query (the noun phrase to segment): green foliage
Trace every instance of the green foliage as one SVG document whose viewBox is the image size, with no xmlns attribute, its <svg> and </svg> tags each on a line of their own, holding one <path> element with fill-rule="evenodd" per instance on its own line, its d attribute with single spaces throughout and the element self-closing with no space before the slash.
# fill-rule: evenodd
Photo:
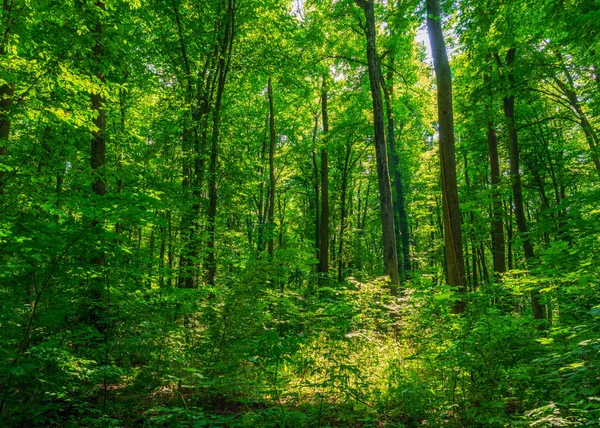
<svg viewBox="0 0 600 428">
<path fill-rule="evenodd" d="M 424 38 L 422 5 L 415 0 L 374 1 L 381 72 L 391 91 L 400 174 L 405 196 L 412 267 L 398 297 L 392 297 L 384 274 L 378 187 L 372 129 L 373 115 L 364 44 L 364 16 L 354 1 L 139 0 L 4 0 L 0 16 L 0 266 L 0 419 L 6 426 L 339 427 L 416 427 L 597 426 L 600 420 L 600 291 L 600 193 L 594 155 L 599 155 L 598 1 L 497 0 L 445 2 L 453 12 L 444 25 L 450 37 L 460 202 L 469 294 L 459 296 L 447 286 L 434 82 L 426 48 L 416 40 Z M 527 234 L 519 234 L 514 216 L 507 121 L 502 108 L 506 96 L 514 96 Z M 317 273 L 316 235 L 318 231 L 320 162 L 323 148 L 329 156 L 330 274 Z M 490 228 L 495 194 L 500 200 L 509 272 L 494 273 Z M 276 185 L 273 223 L 269 222 L 269 114 L 267 78 L 273 82 L 275 145 L 273 164 Z M 490 123 L 497 135 L 502 182 L 492 189 L 486 138 Z M 105 162 L 92 169 L 90 141 L 101 136 L 106 146 Z M 322 134 L 321 94 L 323 75 L 327 75 L 329 134 Z M 529 303 L 534 291 L 548 314 L 534 322 Z M 505 53 L 515 47 L 514 84 L 506 77 Z M 535 246 L 535 257 L 526 261 L 521 248 L 526 238 Z M 459 299 L 467 305 L 461 317 L 449 312 Z M 232 25 L 231 53 L 223 46 L 227 25 Z M 217 272 L 213 283 L 205 275 L 213 255 Z M 100 178 L 109 190 L 102 196 L 91 189 Z M 92 107 L 92 95 L 102 94 L 101 107 Z M 99 120 L 102 110 L 106 118 L 105 130 Z"/>
</svg>

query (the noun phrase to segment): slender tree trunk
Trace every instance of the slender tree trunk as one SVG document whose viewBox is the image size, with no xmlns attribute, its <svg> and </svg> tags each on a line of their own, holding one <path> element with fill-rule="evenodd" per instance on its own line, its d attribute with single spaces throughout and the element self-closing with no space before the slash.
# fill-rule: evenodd
<svg viewBox="0 0 600 428">
<path fill-rule="evenodd" d="M 338 263 L 338 282 L 342 282 L 344 278 L 343 279 L 344 260 L 343 262 L 344 252 L 344 237 L 346 225 L 346 203 L 348 183 L 349 167 L 352 146 L 351 144 L 347 144 L 343 170 L 342 173 L 340 211 L 340 225 L 339 240 Z"/>
<path fill-rule="evenodd" d="M 493 102 L 491 88 L 491 79 L 489 74 L 484 74 L 484 80 L 488 85 L 490 89 L 490 99 L 486 107 L 486 112 L 488 113 L 487 128 L 487 135 L 488 151 L 490 162 L 492 194 L 492 218 L 491 222 L 492 234 L 492 247 L 494 265 L 494 269 L 498 280 L 498 276 L 506 272 L 505 244 L 503 227 L 502 210 L 502 202 L 499 191 L 501 177 L 496 133 L 492 119 L 491 120 Z"/>
<path fill-rule="evenodd" d="M 469 218 L 470 222 L 469 227 L 469 238 L 471 246 L 471 255 L 472 271 L 471 282 L 472 290 L 475 291 L 479 285 L 477 263 L 476 237 L 475 230 L 475 217 L 473 211 L 469 211 Z M 471 193 L 471 189 L 470 178 L 468 172 L 468 158 L 465 152 L 464 159 L 464 167 L 465 181 L 467 192 Z M 468 255 L 467 257 L 467 263 L 468 261 Z"/>
<path fill-rule="evenodd" d="M 105 136 L 106 128 L 106 114 L 104 106 L 105 100 L 99 91 L 91 94 L 92 109 L 96 112 L 93 121 L 96 129 L 93 133 L 91 144 L 91 166 L 93 173 L 92 188 L 94 192 L 99 195 L 105 195 L 108 191 L 106 182 L 104 180 L 102 168 L 106 165 L 106 148 Z M 102 26 L 99 22 L 96 27 L 96 43 L 94 49 L 94 55 L 96 62 L 95 76 L 102 84 L 106 81 L 104 72 L 101 65 L 104 54 L 102 43 Z M 103 1 L 98 1 L 95 5 L 100 9 L 104 10 L 105 8 Z M 103 264 L 103 261 L 98 263 Z"/>
<path fill-rule="evenodd" d="M 374 119 L 374 134 L 381 213 L 383 241 L 383 249 L 385 273 L 389 276 L 392 295 L 397 295 L 400 282 L 399 274 L 393 206 L 388 166 L 383 106 L 381 90 L 380 66 L 378 60 L 376 45 L 376 30 L 373 0 L 354 0 L 365 12 L 366 24 L 367 55 Z"/>
<path fill-rule="evenodd" d="M 396 148 L 395 141 L 395 123 L 393 111 L 393 73 L 391 70 L 387 75 L 386 83 L 383 86 L 385 100 L 387 120 L 387 133 L 390 156 L 390 167 L 393 173 L 395 222 L 396 235 L 401 243 L 402 259 L 400 272 L 401 280 L 405 280 L 408 276 L 411 269 L 410 250 L 410 239 L 408 222 L 403 185 L 400 171 L 399 158 Z M 392 68 L 394 65 L 394 59 L 392 56 L 391 61 Z"/>
<path fill-rule="evenodd" d="M 472 279 L 470 263 L 470 255 L 469 250 L 467 245 L 464 250 L 465 252 L 465 260 L 466 278 L 465 276 L 466 284 L 472 284 Z M 472 290 L 472 287 L 471 289 L 468 290 Z"/>
<path fill-rule="evenodd" d="M 320 223 L 319 190 L 319 170 L 317 160 L 317 155 L 314 146 L 315 146 L 318 127 L 319 114 L 317 112 L 315 115 L 315 122 L 313 132 L 312 141 L 313 147 L 312 154 L 313 172 L 314 182 L 315 212 L 315 220 L 314 224 L 315 238 L 315 250 L 317 259 L 320 260 L 319 254 L 320 244 Z"/>
<path fill-rule="evenodd" d="M 265 173 L 264 166 L 264 160 L 266 155 L 267 141 L 267 137 L 269 126 L 269 115 L 267 115 L 265 121 L 265 137 L 261 149 L 259 175 L 260 179 L 259 191 L 258 212 L 258 235 L 257 250 L 260 258 L 264 249 L 265 239 L 265 232 L 266 212 L 268 208 L 265 205 L 264 190 L 265 186 L 264 173 Z"/>
<path fill-rule="evenodd" d="M 168 287 L 173 287 L 173 278 L 174 256 L 173 236 L 172 217 L 172 212 L 170 209 L 167 214 L 167 232 L 168 236 L 167 255 L 168 279 Z"/>
<path fill-rule="evenodd" d="M 92 191 L 99 196 L 104 196 L 108 191 L 107 184 L 104 179 L 104 169 L 106 161 L 106 123 L 105 100 L 99 89 L 91 93 L 91 105 L 94 115 L 93 122 L 96 128 L 92 133 L 90 149 L 90 161 L 92 172 Z M 91 301 L 88 309 L 87 316 L 88 321 L 102 336 L 107 328 L 106 309 L 106 299 L 103 297 L 105 293 L 104 287 L 105 283 L 101 275 L 91 275 L 89 282 L 89 297 Z M 105 3 L 101 0 L 94 4 L 99 9 L 95 31 L 94 62 L 94 74 L 102 86 L 106 81 L 103 66 L 104 53 L 103 44 L 103 28 L 100 21 L 101 17 L 100 10 L 105 11 Z M 95 266 L 97 271 L 101 271 L 105 263 L 105 254 L 102 248 L 98 248 L 92 253 L 91 262 Z M 102 224 L 95 218 L 92 222 L 91 234 L 95 235 L 94 241 L 100 241 L 99 236 L 102 230 Z"/>
<path fill-rule="evenodd" d="M 125 92 L 122 87 L 119 90 L 119 104 L 120 134 L 119 140 L 123 140 L 125 138 L 126 130 L 126 124 L 125 120 L 126 110 L 125 104 L 126 98 Z M 118 194 L 122 193 L 123 186 L 122 173 L 122 169 L 123 153 L 121 147 L 122 144 L 116 143 L 120 146 L 117 149 L 117 154 L 115 157 L 115 168 L 117 177 L 116 184 L 116 193 Z M 116 234 L 120 235 L 123 229 L 123 225 L 119 220 L 115 225 L 114 230 Z M 116 238 L 116 242 L 120 242 L 120 238 Z M 126 80 L 125 77 L 123 84 Z"/>
<path fill-rule="evenodd" d="M 194 260 L 192 254 L 192 249 L 194 237 L 192 210 L 187 206 L 182 214 L 180 227 L 181 231 L 181 237 L 183 242 L 179 258 L 179 269 L 178 286 L 181 288 L 194 288 Z M 184 124 L 184 128 L 182 137 L 183 165 L 183 173 L 182 184 L 184 195 L 189 197 L 191 184 L 191 169 L 189 163 L 190 149 L 189 132 L 185 129 L 188 125 Z"/>
<path fill-rule="evenodd" d="M 591 156 L 596 168 L 597 173 L 600 174 L 600 157 L 599 148 L 600 142 L 597 135 L 582 109 L 575 91 L 575 84 L 571 75 L 567 67 L 565 65 L 561 53 L 557 51 L 556 55 L 561 64 L 563 72 L 569 85 L 566 84 L 556 76 L 554 76 L 554 80 L 561 91 L 567 98 L 572 110 L 577 116 L 579 120 L 590 149 Z"/>
<path fill-rule="evenodd" d="M 573 89 L 571 89 L 562 81 L 556 77 L 554 79 L 557 85 L 563 93 L 566 96 L 573 111 L 577 116 L 580 122 L 580 125 L 583 131 L 589 146 L 591 156 L 598 174 L 600 174 L 600 156 L 598 150 L 599 141 L 597 135 L 594 130 L 582 109 L 580 105 L 576 94 Z"/>
<path fill-rule="evenodd" d="M 430 256 L 429 263 L 429 267 L 434 268 L 438 259 L 435 248 L 435 223 L 434 219 L 435 217 L 435 211 L 433 205 L 429 205 L 429 215 L 427 216 L 429 220 L 429 227 L 430 231 L 429 236 L 429 250 L 428 252 Z"/>
<path fill-rule="evenodd" d="M 217 89 L 213 111 L 213 122 L 211 140 L 211 146 L 208 183 L 209 185 L 209 202 L 207 214 L 207 230 L 208 234 L 207 245 L 207 255 L 205 263 L 205 275 L 206 281 L 209 285 L 214 286 L 216 278 L 216 256 L 215 252 L 216 234 L 216 219 L 218 195 L 217 191 L 218 147 L 220 135 L 220 128 L 222 112 L 222 101 L 227 77 L 229 70 L 232 52 L 235 29 L 235 9 L 233 4 L 233 0 L 228 0 L 226 16 L 224 17 L 225 23 L 222 38 L 219 44 L 220 50 L 218 64 L 218 72 Z"/>
<path fill-rule="evenodd" d="M 506 221 L 507 239 L 507 257 L 508 271 L 513 270 L 514 266 L 513 261 L 513 222 L 512 195 L 509 199 L 508 208 L 504 202 L 504 212 L 508 214 Z"/>
<path fill-rule="evenodd" d="M 319 265 L 319 272 L 324 276 L 328 275 L 329 265 L 329 180 L 328 157 L 328 135 L 329 129 L 328 120 L 327 97 L 326 75 L 323 74 L 321 104 L 322 110 L 323 132 L 323 137 L 321 155 L 321 203 L 320 234 Z"/>
<path fill-rule="evenodd" d="M 274 116 L 273 90 L 271 78 L 269 76 L 268 81 L 269 116 L 270 143 L 269 148 L 269 197 L 268 218 L 269 230 L 268 253 L 271 257 L 273 254 L 274 212 L 276 185 L 276 180 L 274 166 L 274 159 L 276 140 Z"/>
<path fill-rule="evenodd" d="M 511 174 L 515 216 L 519 233 L 523 243 L 523 248 L 526 261 L 531 262 L 534 258 L 534 250 L 528 232 L 527 223 L 525 215 L 521 179 L 520 172 L 518 139 L 514 115 L 515 107 L 515 95 L 504 96 L 504 113 L 508 123 L 510 160 L 510 170 Z M 514 76 L 512 68 L 514 64 L 516 49 L 511 47 L 507 53 L 505 66 L 508 68 L 508 77 L 511 89 L 514 87 Z M 544 319 L 544 308 L 539 302 L 536 291 L 531 291 L 531 302 L 533 315 L 534 319 Z"/>
<path fill-rule="evenodd" d="M 10 128 L 11 124 L 10 117 L 11 108 L 13 100 L 12 98 L 14 93 L 14 84 L 5 84 L 0 86 L 0 165 L 4 162 L 4 158 L 7 154 L 8 146 L 8 142 L 10 134 Z M 4 169 L 0 168 L 0 196 L 4 193 L 5 182 L 4 181 L 5 173 Z"/>
<path fill-rule="evenodd" d="M 357 232 L 358 250 L 356 256 L 356 268 L 358 271 L 362 271 L 363 265 L 363 247 L 362 243 L 370 198 L 371 182 L 367 176 L 367 187 L 364 198 L 362 197 L 361 190 L 362 181 L 359 181 L 357 216 Z"/>
<path fill-rule="evenodd" d="M 160 242 L 159 247 L 159 263 L 158 267 L 159 275 L 159 285 L 161 288 L 164 287 L 164 268 L 166 251 L 166 247 L 167 229 L 164 223 L 166 219 L 164 213 L 160 214 L 161 219 L 159 229 Z"/>
<path fill-rule="evenodd" d="M 7 155 L 11 124 L 10 115 L 13 102 L 14 88 L 14 83 L 5 83 L 0 86 L 0 196 L 4 193 L 5 181 L 5 171 L 2 167 L 4 160 L 3 158 Z M 7 24 L 4 30 L 5 37 L 0 46 L 0 55 L 6 55 L 6 41 L 11 30 L 12 16 L 11 17 L 12 7 L 12 1 L 8 0 L 3 0 L 3 10 L 7 17 Z"/>
<path fill-rule="evenodd" d="M 439 0 L 427 0 L 427 25 L 432 51 L 437 84 L 438 106 L 439 138 L 443 208 L 445 252 L 449 286 L 455 287 L 458 292 L 465 292 L 465 272 L 462 248 L 461 216 L 460 212 L 457 185 L 454 139 L 451 74 L 441 24 L 442 13 Z M 464 311 L 464 303 L 458 302 L 453 306 L 452 313 L 460 313 Z"/>
<path fill-rule="evenodd" d="M 435 217 L 437 221 L 439 236 L 443 238 L 445 236 L 444 233 L 445 225 L 443 220 L 443 216 L 438 197 L 436 195 L 435 200 Z M 444 278 L 447 283 L 449 282 L 448 277 L 448 268 L 446 250 L 445 245 L 440 248 L 438 258 L 442 261 L 441 266 L 442 264 Z M 433 233 L 432 238 L 433 240 Z"/>
<path fill-rule="evenodd" d="M 179 271 L 178 286 L 182 288 L 194 288 L 194 238 L 195 236 L 193 211 L 187 206 L 181 217 L 181 236 L 184 240 L 179 259 Z M 190 161 L 192 144 L 192 126 L 189 121 L 193 119 L 191 110 L 188 118 L 184 119 L 182 141 L 183 161 L 182 170 L 182 185 L 185 196 L 189 195 L 193 179 Z M 186 45 L 183 36 L 182 26 L 178 7 L 175 6 L 173 9 L 176 20 L 178 38 L 184 67 L 186 88 L 185 86 L 186 104 L 192 109 L 193 86 L 191 70 Z"/>
<path fill-rule="evenodd" d="M 278 244 L 278 248 L 283 248 L 284 244 L 285 219 L 287 202 L 285 190 L 282 196 L 280 192 L 277 196 L 278 213 L 279 223 Z M 283 203 L 281 202 L 283 197 Z"/>
<path fill-rule="evenodd" d="M 486 263 L 485 254 L 485 248 L 483 242 L 480 242 L 479 249 L 480 270 L 482 277 L 482 279 L 484 284 L 488 284 L 490 281 L 489 275 Z"/>
<path fill-rule="evenodd" d="M 106 143 L 105 139 L 106 127 L 106 123 L 105 100 L 99 91 L 91 93 L 91 99 L 92 109 L 95 115 L 93 122 L 96 128 L 92 134 L 90 153 L 90 161 L 93 175 L 92 182 L 92 189 L 94 193 L 101 196 L 106 194 L 108 190 L 104 177 L 103 169 L 106 162 Z M 106 80 L 104 72 L 101 64 L 103 59 L 104 53 L 102 45 L 102 25 L 99 21 L 96 26 L 96 41 L 94 49 L 95 67 L 94 75 L 103 85 Z M 104 265 L 104 253 L 102 252 L 91 259 L 92 263 L 98 266 Z M 102 10 L 106 9 L 103 1 L 96 1 L 95 6 Z"/>
</svg>

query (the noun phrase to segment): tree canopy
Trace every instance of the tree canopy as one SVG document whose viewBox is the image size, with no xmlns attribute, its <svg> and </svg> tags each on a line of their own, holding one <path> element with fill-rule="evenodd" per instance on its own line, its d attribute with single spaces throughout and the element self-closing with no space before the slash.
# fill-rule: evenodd
<svg viewBox="0 0 600 428">
<path fill-rule="evenodd" d="M 36 0 L 1 0 L 0 20 L 0 419 L 8 426 L 414 427 L 597 426 L 600 420 L 600 204 L 600 2 L 596 0 Z"/>
</svg>

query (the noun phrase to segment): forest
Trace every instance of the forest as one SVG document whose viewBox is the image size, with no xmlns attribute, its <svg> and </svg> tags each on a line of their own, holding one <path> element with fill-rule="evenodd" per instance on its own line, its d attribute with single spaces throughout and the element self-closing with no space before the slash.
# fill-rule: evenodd
<svg viewBox="0 0 600 428">
<path fill-rule="evenodd" d="M 600 0 L 0 0 L 0 424 L 10 427 L 599 427 L 600 411 Z"/>
</svg>

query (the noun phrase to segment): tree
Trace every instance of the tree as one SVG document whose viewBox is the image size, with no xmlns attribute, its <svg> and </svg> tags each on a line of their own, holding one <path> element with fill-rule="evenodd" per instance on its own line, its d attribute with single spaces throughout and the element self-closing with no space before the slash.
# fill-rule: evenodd
<svg viewBox="0 0 600 428">
<path fill-rule="evenodd" d="M 503 107 L 505 116 L 508 123 L 510 160 L 510 169 L 514 202 L 514 209 L 518 230 L 523 243 L 523 250 L 527 261 L 530 262 L 534 260 L 534 252 L 532 243 L 528 234 L 527 221 L 525 217 L 519 160 L 519 149 L 517 132 L 515 120 L 515 97 L 511 92 L 503 98 Z M 509 91 L 513 91 L 515 82 L 513 69 L 516 51 L 516 48 L 510 48 L 507 52 L 505 61 L 503 66 L 498 54 L 496 57 L 499 65 L 507 68 L 507 77 L 510 87 Z M 539 303 L 538 296 L 535 290 L 531 292 L 531 303 L 534 319 L 544 319 L 544 311 L 543 306 Z"/>
<path fill-rule="evenodd" d="M 437 84 L 439 148 L 440 157 L 445 249 L 447 272 L 449 285 L 456 288 L 461 293 L 466 291 L 464 260 L 462 250 L 462 241 L 461 222 L 457 186 L 454 138 L 454 126 L 452 96 L 452 85 L 450 69 L 441 24 L 442 14 L 439 0 L 427 0 L 427 25 L 432 51 Z M 464 312 L 464 304 L 458 301 L 453 308 L 454 313 Z"/>
<path fill-rule="evenodd" d="M 396 238 L 394 219 L 393 204 L 389 174 L 385 136 L 383 103 L 381 91 L 380 67 L 377 53 L 375 20 L 373 0 L 355 0 L 356 4 L 362 8 L 366 21 L 365 35 L 370 84 L 373 107 L 374 131 L 374 141 L 376 153 L 377 172 L 379 188 L 379 196 L 381 208 L 381 217 L 383 237 L 383 247 L 385 272 L 390 278 L 392 294 L 396 295 L 400 280 L 399 277 Z"/>
<path fill-rule="evenodd" d="M 494 270 L 497 274 L 502 274 L 506 272 L 505 244 L 504 235 L 502 213 L 502 201 L 500 197 L 499 190 L 501 179 L 501 175 L 496 132 L 493 121 L 493 96 L 490 73 L 484 74 L 484 82 L 489 86 L 489 101 L 485 108 L 488 114 L 486 138 L 487 137 L 489 159 L 490 163 L 490 176 L 493 193 L 492 194 L 492 222 L 491 220 L 493 246 Z"/>
<path fill-rule="evenodd" d="M 0 195 L 4 194 L 4 189 L 5 185 L 4 180 L 6 173 L 2 158 L 7 155 L 8 145 L 10 134 L 11 118 L 10 118 L 14 92 L 15 87 L 14 82 L 4 81 L 4 76 L 0 85 Z M 16 5 L 14 1 L 7 0 L 3 0 L 2 9 L 3 26 L 2 28 L 4 36 L 0 44 L 0 56 L 5 56 L 10 34 L 11 36 L 11 28 L 14 24 L 14 15 L 16 11 Z"/>
<path fill-rule="evenodd" d="M 321 151 L 321 192 L 320 233 L 319 242 L 320 246 L 319 251 L 319 272 L 327 276 L 329 268 L 329 177 L 328 154 L 328 139 L 329 127 L 327 101 L 328 95 L 326 77 L 325 73 L 322 78 L 322 89 L 321 102 L 323 130 L 323 147 Z"/>
<path fill-rule="evenodd" d="M 236 0 L 227 0 L 227 3 L 223 2 L 222 7 L 224 16 L 219 24 L 220 37 L 217 45 L 218 49 L 218 64 L 216 74 L 216 91 L 215 102 L 212 114 L 212 125 L 208 185 L 209 189 L 208 222 L 208 235 L 206 264 L 206 282 L 214 287 L 216 274 L 215 238 L 217 203 L 217 168 L 221 119 L 222 111 L 221 111 L 226 82 L 230 67 L 233 47 L 236 29 L 235 24 Z M 271 242 L 269 248 L 270 252 L 272 248 Z M 271 211 L 269 213 L 271 221 Z"/>
<path fill-rule="evenodd" d="M 268 89 L 267 89 L 269 104 L 269 176 L 268 209 L 268 213 L 267 217 L 269 238 L 268 243 L 268 252 L 270 256 L 273 256 L 274 246 L 274 214 L 275 204 L 276 182 L 275 169 L 274 162 L 276 139 L 274 112 L 273 91 L 271 79 L 270 77 L 268 80 Z"/>
<path fill-rule="evenodd" d="M 387 74 L 387 83 L 383 82 L 383 75 L 382 78 L 382 86 L 384 93 L 386 109 L 387 123 L 387 139 L 389 147 L 390 161 L 390 168 L 393 173 L 394 195 L 395 227 L 397 233 L 397 237 L 401 243 L 402 259 L 400 274 L 405 280 L 411 271 L 410 240 L 405 198 L 405 194 L 401 177 L 399 157 L 396 147 L 395 138 L 395 123 L 393 109 L 393 69 L 394 65 L 393 56 L 391 56 L 390 61 L 391 70 Z"/>
</svg>

